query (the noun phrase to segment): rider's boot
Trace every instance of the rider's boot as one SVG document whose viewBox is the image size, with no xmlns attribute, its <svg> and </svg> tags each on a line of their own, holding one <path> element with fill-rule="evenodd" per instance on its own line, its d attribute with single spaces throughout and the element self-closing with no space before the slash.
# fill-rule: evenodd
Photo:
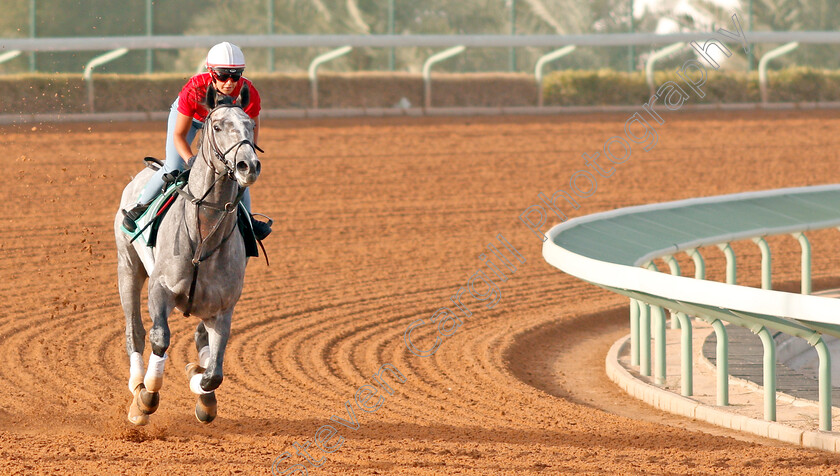
<svg viewBox="0 0 840 476">
<path fill-rule="evenodd" d="M 256 239 L 260 241 L 264 240 L 272 231 L 270 224 L 254 219 L 252 214 L 252 220 L 251 220 L 254 233 Z"/>
<path fill-rule="evenodd" d="M 127 211 L 123 210 L 124 217 L 123 226 L 128 231 L 133 233 L 137 229 L 136 220 L 145 212 L 149 205 L 150 204 L 136 204 L 132 209 Z"/>
</svg>

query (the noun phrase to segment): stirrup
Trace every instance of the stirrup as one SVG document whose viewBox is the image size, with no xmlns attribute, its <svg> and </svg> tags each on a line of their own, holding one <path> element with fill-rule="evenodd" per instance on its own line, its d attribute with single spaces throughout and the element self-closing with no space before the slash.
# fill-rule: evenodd
<svg viewBox="0 0 840 476">
<path fill-rule="evenodd" d="M 163 174 L 162 178 L 165 183 L 172 183 L 176 181 L 180 175 L 181 171 L 176 169 L 171 172 Z"/>
<path fill-rule="evenodd" d="M 135 205 L 130 211 L 122 210 L 122 212 L 124 215 L 123 227 L 130 232 L 135 232 L 137 228 L 136 221 L 148 208 L 149 204 L 144 205 L 140 204 L 141 205 Z"/>
<path fill-rule="evenodd" d="M 272 231 L 273 220 L 267 216 L 263 214 L 256 213 L 251 215 L 251 222 L 255 237 L 258 241 L 263 241 Z M 268 219 L 268 223 L 253 219 L 257 215 Z"/>
</svg>

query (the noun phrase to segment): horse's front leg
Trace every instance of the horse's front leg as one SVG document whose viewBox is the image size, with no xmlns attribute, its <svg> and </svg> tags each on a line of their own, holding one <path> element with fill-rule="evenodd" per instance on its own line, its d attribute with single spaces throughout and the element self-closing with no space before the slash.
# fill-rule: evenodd
<svg viewBox="0 0 840 476">
<path fill-rule="evenodd" d="M 155 412 L 159 405 L 159 392 L 162 387 L 165 363 L 168 357 L 166 353 L 170 343 L 170 332 L 167 319 L 174 308 L 174 298 L 171 292 L 159 283 L 150 282 L 149 297 L 149 309 L 153 324 L 148 335 L 152 350 L 143 383 L 135 391 L 134 403 L 138 411 L 145 415 L 149 415 Z"/>
<path fill-rule="evenodd" d="M 197 419 L 204 423 L 209 423 L 215 419 L 217 412 L 217 405 L 214 391 L 219 387 L 223 379 L 223 362 L 225 349 L 229 338 L 233 310 L 231 309 L 203 322 L 196 331 L 196 341 L 199 352 L 200 365 L 190 363 L 186 370 L 189 378 L 191 390 L 199 396 L 195 411 Z M 207 347 L 201 344 L 206 331 Z"/>
</svg>

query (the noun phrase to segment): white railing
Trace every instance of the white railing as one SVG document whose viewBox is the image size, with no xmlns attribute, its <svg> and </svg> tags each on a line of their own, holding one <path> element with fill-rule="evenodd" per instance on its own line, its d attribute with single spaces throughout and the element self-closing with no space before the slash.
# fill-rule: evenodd
<svg viewBox="0 0 840 476">
<path fill-rule="evenodd" d="M 148 49 L 207 48 L 221 41 L 230 41 L 242 47 L 262 47 L 269 48 L 292 47 L 437 47 L 450 47 L 460 45 L 467 47 L 559 47 L 569 45 L 594 46 L 660 45 L 681 42 L 704 41 L 715 36 L 714 32 L 688 32 L 671 34 L 633 33 L 566 35 L 216 35 L 120 36 L 88 38 L 71 37 L 65 38 L 0 38 L 0 49 L 43 52 L 50 51 L 71 51 L 112 50 L 117 48 Z M 751 32 L 747 34 L 747 43 L 786 43 L 795 41 L 801 44 L 840 44 L 840 31 L 802 31 L 798 32 Z"/>
<path fill-rule="evenodd" d="M 519 108 L 530 113 L 543 112 L 541 78 L 546 56 L 566 54 L 581 46 L 599 46 L 658 45 L 708 40 L 716 34 L 708 32 L 689 32 L 668 34 L 632 33 L 570 35 L 191 35 L 81 37 L 53 38 L 0 38 L 0 50 L 9 52 L 0 56 L 0 62 L 6 61 L 24 52 L 141 50 L 195 48 L 206 48 L 223 41 L 231 41 L 242 47 L 257 48 L 312 47 L 352 48 L 359 47 L 427 47 L 431 48 L 448 47 L 480 48 L 495 47 L 513 48 L 518 47 L 543 47 L 560 49 L 543 57 L 534 70 L 538 86 L 537 108 Z M 745 41 L 750 44 L 759 43 L 840 44 L 840 31 L 804 31 L 800 32 L 749 32 Z M 424 74 L 425 107 L 421 112 L 430 112 L 430 77 Z M 317 78 L 312 80 L 313 107 L 317 109 Z M 766 71 L 762 85 L 763 106 L 767 108 Z M 23 119 L 8 116 L 0 118 L 2 123 L 15 122 Z M 653 60 L 648 65 L 648 82 L 652 79 Z M 92 81 L 88 79 L 89 97 L 94 94 Z M 75 120 L 65 113 L 62 120 Z M 488 113 L 504 113 L 496 108 Z M 828 107 L 836 107 L 837 104 L 822 103 Z"/>
<path fill-rule="evenodd" d="M 810 292 L 810 244 L 801 232 L 840 226 L 840 213 L 835 205 L 840 197 L 840 184 L 746 193 L 632 207 L 575 218 L 551 228 L 543 247 L 543 256 L 550 264 L 574 276 L 631 298 L 631 352 L 633 364 L 638 363 L 642 375 L 651 376 L 650 339 L 651 321 L 656 321 L 656 383 L 663 384 L 665 377 L 664 308 L 679 314 L 700 316 L 713 324 L 724 321 L 748 328 L 761 337 L 764 350 L 765 420 L 775 421 L 775 347 L 768 328 L 806 339 L 820 355 L 819 381 L 820 430 L 831 430 L 831 361 L 821 334 L 840 336 L 840 300 L 805 294 Z M 770 251 L 764 237 L 791 233 L 802 245 L 802 294 L 771 290 Z M 728 244 L 738 240 L 752 240 L 760 247 L 762 258 L 762 289 L 736 285 L 735 257 Z M 704 280 L 705 268 L 697 248 L 715 245 L 723 249 L 727 263 L 727 283 Z M 701 263 L 696 278 L 679 277 L 679 267 L 671 266 L 672 275 L 658 272 L 652 260 L 663 258 L 670 266 L 673 255 L 682 251 Z M 676 216 L 689 216 L 693 210 L 708 210 L 711 205 L 726 207 L 715 211 L 716 219 L 697 212 L 702 221 L 668 227 L 653 217 L 674 221 Z M 681 352 L 683 362 L 683 379 L 691 379 L 690 321 L 681 318 L 684 336 Z M 725 331 L 718 325 L 718 364 L 726 365 Z M 719 405 L 727 405 L 726 371 L 718 374 Z M 787 201 L 777 213 L 774 208 L 779 197 Z M 646 244 L 656 242 L 669 243 L 664 249 Z M 691 383 L 687 382 L 685 395 L 691 395 Z M 714 227 L 703 223 L 714 219 Z M 615 219 L 621 217 L 620 226 Z"/>
</svg>

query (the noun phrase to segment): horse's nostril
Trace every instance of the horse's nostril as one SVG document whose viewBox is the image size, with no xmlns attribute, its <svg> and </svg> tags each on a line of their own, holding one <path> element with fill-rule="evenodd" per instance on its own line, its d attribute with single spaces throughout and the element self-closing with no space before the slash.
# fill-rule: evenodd
<svg viewBox="0 0 840 476">
<path fill-rule="evenodd" d="M 256 165 L 256 173 L 259 174 L 261 170 L 261 162 L 258 161 Z"/>
<path fill-rule="evenodd" d="M 249 168 L 249 166 L 245 161 L 241 161 L 237 163 L 237 169 L 241 172 L 247 172 Z"/>
</svg>

